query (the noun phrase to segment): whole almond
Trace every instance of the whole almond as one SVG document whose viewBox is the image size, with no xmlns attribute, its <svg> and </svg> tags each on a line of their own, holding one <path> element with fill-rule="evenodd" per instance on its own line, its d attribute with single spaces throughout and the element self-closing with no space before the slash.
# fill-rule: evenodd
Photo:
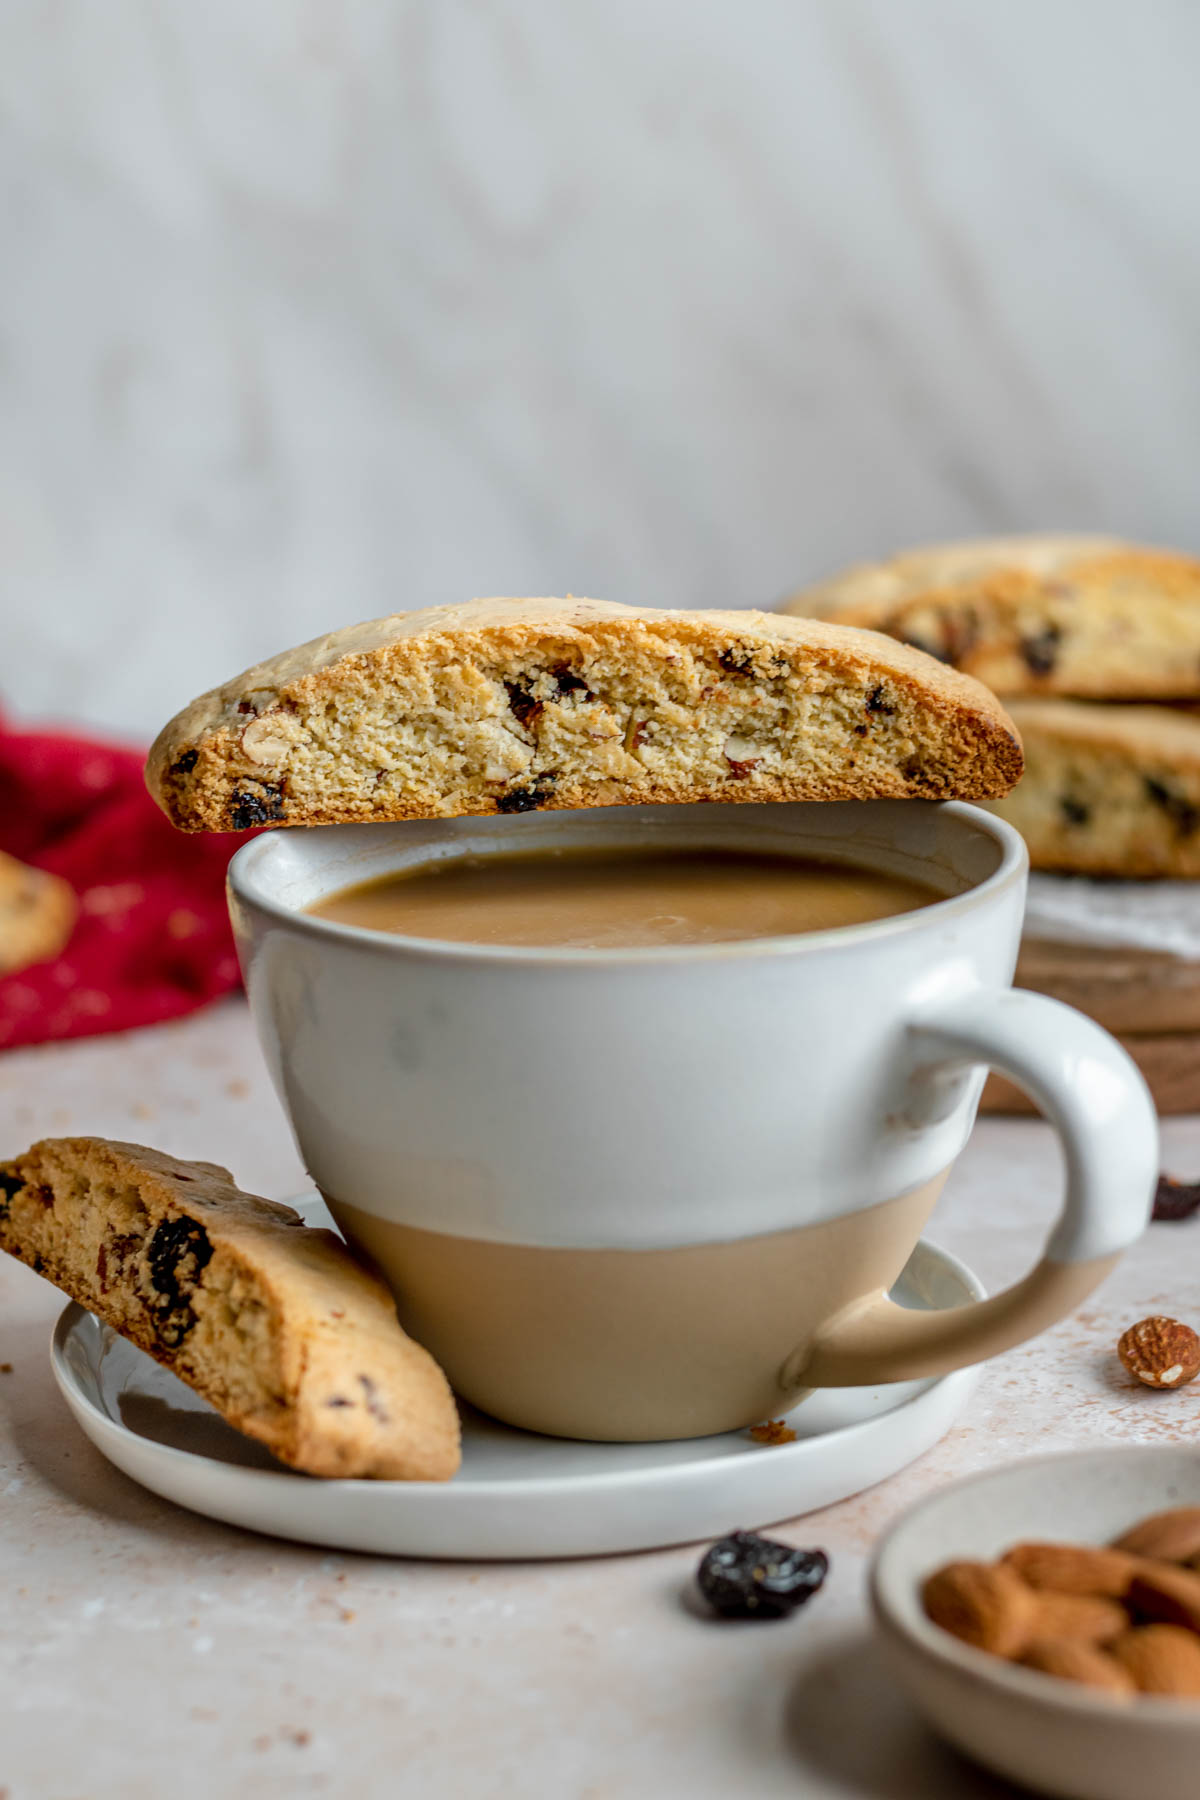
<svg viewBox="0 0 1200 1800">
<path fill-rule="evenodd" d="M 1187 1627 L 1191 1632 L 1200 1633 L 1200 1573 L 1164 1564 L 1139 1574 L 1131 1584 L 1128 1596 L 1129 1607 L 1135 1614 L 1152 1621 Z"/>
<path fill-rule="evenodd" d="M 1112 1548 L 1137 1556 L 1183 1564 L 1200 1552 L 1200 1507 L 1181 1507 L 1158 1513 L 1142 1520 L 1113 1541 Z"/>
<path fill-rule="evenodd" d="M 1041 1591 L 1035 1595 L 1035 1615 L 1029 1631 L 1029 1641 L 1039 1638 L 1075 1641 L 1095 1645 L 1106 1645 L 1128 1630 L 1130 1621 L 1124 1607 L 1113 1598 Z"/>
<path fill-rule="evenodd" d="M 1040 1639 L 1027 1646 L 1020 1659 L 1023 1665 L 1046 1674 L 1125 1697 L 1131 1696 L 1136 1690 L 1135 1681 L 1126 1668 L 1105 1651 L 1076 1640 Z"/>
<path fill-rule="evenodd" d="M 287 738 L 280 733 L 277 723 L 270 718 L 255 718 L 248 723 L 242 731 L 240 740 L 242 751 L 250 762 L 261 764 L 276 764 L 286 760 L 291 746 Z"/>
<path fill-rule="evenodd" d="M 923 1590 L 924 1610 L 933 1622 L 968 1644 L 1004 1657 L 1017 1656 L 1032 1635 L 1039 1599 L 1009 1567 L 961 1560 L 944 1566 L 926 1580 Z"/>
<path fill-rule="evenodd" d="M 1131 1677 L 1137 1689 L 1142 1693 L 1200 1698 L 1200 1640 L 1188 1630 L 1173 1624 L 1153 1624 L 1132 1629 L 1111 1645 L 1111 1655 Z"/>
<path fill-rule="evenodd" d="M 1122 1599 L 1142 1565 L 1137 1557 L 1115 1549 L 1054 1543 L 1026 1542 L 1013 1546 L 1001 1561 L 1012 1568 L 1031 1588 L 1075 1595 L 1099 1595 Z"/>
<path fill-rule="evenodd" d="M 1130 1327 L 1118 1340 L 1118 1354 L 1127 1371 L 1148 1386 L 1164 1389 L 1179 1387 L 1193 1380 L 1200 1371 L 1200 1337 L 1190 1326 L 1163 1316 L 1151 1316 Z"/>
</svg>

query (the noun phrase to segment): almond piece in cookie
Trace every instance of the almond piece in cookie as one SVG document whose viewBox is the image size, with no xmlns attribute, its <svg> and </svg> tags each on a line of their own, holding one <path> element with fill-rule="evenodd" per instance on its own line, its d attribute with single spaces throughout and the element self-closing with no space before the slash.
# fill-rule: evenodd
<svg viewBox="0 0 1200 1800">
<path fill-rule="evenodd" d="M 983 687 L 909 648 L 869 633 L 764 613 L 643 611 L 587 600 L 501 599 L 399 615 L 340 631 L 265 662 L 193 703 L 162 730 L 147 760 L 147 786 L 172 822 L 184 830 L 238 830 L 257 825 L 364 822 L 646 803 L 863 799 L 876 797 L 987 798 L 1005 794 L 1022 772 L 1020 740 L 998 702 Z"/>
<path fill-rule="evenodd" d="M 0 976 L 14 973 L 28 966 L 55 958 L 65 946 L 73 931 L 78 909 L 75 894 L 69 884 L 56 875 L 28 866 L 0 852 Z"/>
<path fill-rule="evenodd" d="M 1056 695 L 1126 700 L 1200 697 L 1200 559 L 1101 537 L 1046 534 L 952 543 L 907 551 L 883 562 L 853 567 L 789 599 L 787 611 L 880 630 L 924 649 L 980 679 L 1000 695 Z"/>
<path fill-rule="evenodd" d="M 196 1390 L 232 1424 L 295 1468 L 320 1476 L 446 1480 L 459 1464 L 458 1416 L 448 1384 L 432 1358 L 402 1332 L 388 1289 L 354 1259 L 334 1232 L 306 1227 L 294 1210 L 245 1193 L 215 1164 L 181 1161 L 152 1149 L 95 1138 L 46 1140 L 0 1168 L 0 1247 L 21 1259 Z"/>
</svg>

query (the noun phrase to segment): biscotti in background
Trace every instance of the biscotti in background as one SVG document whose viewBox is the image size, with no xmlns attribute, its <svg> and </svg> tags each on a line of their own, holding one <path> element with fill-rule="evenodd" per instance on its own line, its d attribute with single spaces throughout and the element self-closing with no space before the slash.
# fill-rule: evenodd
<svg viewBox="0 0 1200 1800">
<path fill-rule="evenodd" d="M 1027 773 L 1012 794 L 995 807 L 1025 835 L 1036 867 L 1098 875 L 1200 879 L 1200 711 L 1182 707 L 1121 705 L 1059 700 L 1013 699 L 1008 707 L 1023 736 Z"/>
<path fill-rule="evenodd" d="M 1109 700 L 1187 699 L 1200 695 L 1200 560 L 1177 552 L 1145 548 L 1100 536 L 1045 534 L 969 541 L 906 551 L 880 563 L 858 565 L 791 597 L 785 612 L 878 630 L 910 644 L 975 677 L 1004 697 L 1042 695 Z"/>
<path fill-rule="evenodd" d="M 1016 790 L 995 808 L 1023 831 L 1034 868 L 1124 877 L 1200 877 L 1200 719 L 1187 712 L 1186 702 L 1200 703 L 1200 560 L 1175 552 L 1143 548 L 1112 539 L 1054 534 L 968 542 L 905 552 L 879 564 L 859 566 L 792 597 L 785 610 L 883 631 L 979 678 L 1009 702 L 1025 745 L 1026 774 Z"/>
<path fill-rule="evenodd" d="M 787 612 L 880 630 L 982 680 L 1003 698 L 1024 741 L 1025 775 L 1010 794 L 989 804 L 1023 833 L 1034 869 L 1045 873 L 1136 880 L 1200 880 L 1200 560 L 1178 552 L 1144 548 L 1109 538 L 1048 534 L 965 542 L 904 552 L 878 564 L 858 566 L 791 597 Z M 1143 929 L 1137 945 L 1093 947 L 1025 934 L 1016 982 L 1077 1006 L 1117 1035 L 1140 1065 L 1162 1113 L 1200 1109 L 1200 963 L 1150 948 Z M 1028 1101 L 1007 1083 L 992 1076 L 983 1103 L 1001 1110 L 1028 1110 Z"/>
<path fill-rule="evenodd" d="M 8 855 L 0 852 L 0 975 L 8 975 L 57 956 L 70 938 L 79 911 L 75 895 L 69 883 L 46 871 L 31 867 Z"/>
</svg>

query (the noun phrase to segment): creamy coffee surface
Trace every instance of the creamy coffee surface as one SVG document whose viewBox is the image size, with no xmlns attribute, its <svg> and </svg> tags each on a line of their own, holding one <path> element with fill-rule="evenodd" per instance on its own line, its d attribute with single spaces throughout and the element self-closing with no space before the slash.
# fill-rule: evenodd
<svg viewBox="0 0 1200 1800">
<path fill-rule="evenodd" d="M 392 934 L 488 945 L 601 949 L 697 945 L 784 936 L 858 924 L 913 910 L 945 896 L 923 883 L 861 866 L 739 851 L 567 850 L 507 855 L 456 856 L 418 865 L 330 895 L 307 909 L 317 917 Z"/>
</svg>

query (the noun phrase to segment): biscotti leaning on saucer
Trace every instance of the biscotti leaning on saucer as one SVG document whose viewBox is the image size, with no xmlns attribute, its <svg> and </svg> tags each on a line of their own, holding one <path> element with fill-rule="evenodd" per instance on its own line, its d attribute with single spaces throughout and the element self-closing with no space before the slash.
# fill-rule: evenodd
<svg viewBox="0 0 1200 1800">
<path fill-rule="evenodd" d="M 209 1163 L 181 1161 L 150 1148 L 95 1138 L 45 1140 L 0 1168 L 0 1247 L 21 1259 L 192 1387 L 232 1424 L 291 1466 L 317 1476 L 446 1480 L 459 1465 L 459 1426 L 455 1403 L 441 1369 L 399 1326 L 391 1295 L 331 1231 L 307 1227 L 292 1209 L 240 1191 L 227 1171 Z"/>
<path fill-rule="evenodd" d="M 1022 770 L 1019 740 L 1003 709 L 980 684 L 880 635 L 763 613 L 645 611 L 587 600 L 481 600 L 396 616 L 342 630 L 264 662 L 196 701 L 163 729 L 147 761 L 148 787 L 172 822 L 186 830 L 234 830 L 272 823 L 314 825 L 662 802 L 994 797 L 1007 792 Z"/>
<path fill-rule="evenodd" d="M 1048 695 L 1109 700 L 1171 700 L 1200 694 L 1200 560 L 1189 555 L 1135 545 L 1112 538 L 1055 533 L 958 542 L 905 551 L 879 563 L 856 565 L 789 598 L 785 612 L 883 631 L 977 677 L 1002 696 Z"/>
</svg>

